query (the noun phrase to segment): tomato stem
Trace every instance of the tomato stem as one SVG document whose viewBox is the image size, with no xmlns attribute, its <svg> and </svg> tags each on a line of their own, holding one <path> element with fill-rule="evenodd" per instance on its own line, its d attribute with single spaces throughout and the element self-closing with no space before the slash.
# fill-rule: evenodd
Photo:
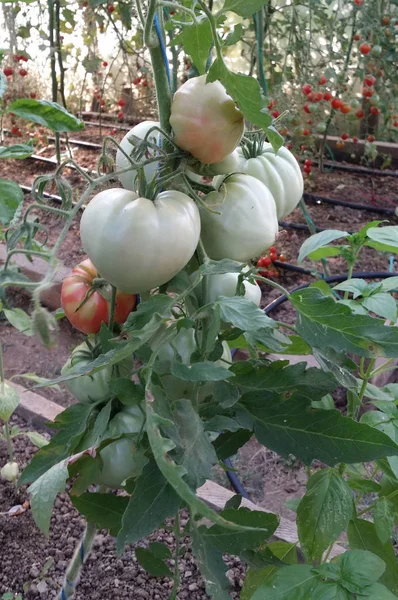
<svg viewBox="0 0 398 600">
<path fill-rule="evenodd" d="M 113 330 L 116 302 L 116 297 L 117 289 L 115 286 L 111 286 L 112 288 L 112 292 L 110 304 L 109 314 L 109 318 L 108 327 L 111 332 Z"/>
</svg>

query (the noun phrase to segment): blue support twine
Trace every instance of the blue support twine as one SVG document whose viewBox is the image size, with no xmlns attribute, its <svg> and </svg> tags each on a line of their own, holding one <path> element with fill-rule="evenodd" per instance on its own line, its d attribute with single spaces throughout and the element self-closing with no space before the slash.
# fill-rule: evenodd
<svg viewBox="0 0 398 600">
<path fill-rule="evenodd" d="M 171 80 L 169 64 L 166 49 L 159 22 L 159 19 L 157 14 L 155 14 L 154 19 L 154 24 L 156 32 L 158 37 L 162 55 L 163 59 L 169 84 L 170 87 L 170 84 Z"/>
</svg>

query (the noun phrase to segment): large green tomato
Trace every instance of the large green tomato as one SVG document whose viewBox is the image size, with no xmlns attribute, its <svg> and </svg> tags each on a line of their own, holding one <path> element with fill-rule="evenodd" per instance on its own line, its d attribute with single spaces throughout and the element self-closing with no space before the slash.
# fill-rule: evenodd
<svg viewBox="0 0 398 600">
<path fill-rule="evenodd" d="M 96 483 L 112 488 L 119 488 L 125 480 L 131 477 L 136 477 L 140 475 L 143 467 L 147 461 L 142 452 L 137 449 L 134 439 L 125 438 L 114 441 L 101 450 L 99 454 L 102 461 L 102 467 L 100 475 L 97 479 Z"/>
<path fill-rule="evenodd" d="M 192 172 L 202 176 L 213 177 L 219 175 L 231 174 L 236 172 L 240 172 L 241 156 L 237 149 L 236 149 L 224 159 L 220 162 L 209 164 L 205 164 L 198 162 L 190 164 L 188 170 L 188 176 L 195 180 L 198 180 L 192 177 Z"/>
<path fill-rule="evenodd" d="M 241 148 L 238 148 L 237 151 L 241 159 L 238 171 L 254 177 L 266 185 L 273 195 L 276 205 L 278 219 L 282 219 L 291 212 L 296 207 L 303 195 L 303 179 L 300 167 L 297 161 L 291 152 L 286 147 L 281 147 L 276 155 L 270 143 L 264 143 L 261 152 L 257 157 L 246 159 Z"/>
<path fill-rule="evenodd" d="M 213 275 L 208 277 L 206 302 L 215 302 L 219 296 L 224 296 L 230 297 L 235 296 L 237 287 L 239 274 L 237 273 L 225 273 L 227 274 Z M 261 299 L 262 294 L 259 285 L 256 283 L 252 283 L 246 280 L 243 283 L 245 290 L 244 298 L 253 302 L 259 307 Z"/>
<path fill-rule="evenodd" d="M 145 418 L 143 410 L 139 406 L 136 405 L 124 408 L 113 417 L 108 426 L 108 434 L 110 437 L 123 434 L 136 434 L 140 432 L 143 426 Z"/>
<path fill-rule="evenodd" d="M 112 188 L 101 192 L 93 198 L 83 213 L 80 226 L 81 239 L 86 252 L 101 275 L 113 285 L 124 292 L 135 293 L 147 291 L 169 281 L 173 277 L 186 265 L 193 255 L 198 243 L 201 226 L 199 212 L 194 202 L 184 193 L 174 190 L 168 190 L 160 193 L 153 202 L 130 191 L 118 188 Z"/>
<path fill-rule="evenodd" d="M 177 145 L 189 152 L 202 163 L 210 164 L 222 161 L 236 148 L 244 132 L 244 118 L 242 113 L 236 106 L 234 100 L 227 94 L 223 85 L 218 81 L 206 83 L 206 75 L 189 79 L 177 90 L 172 101 L 170 123 L 173 129 Z"/>
<path fill-rule="evenodd" d="M 113 370 L 113 365 L 108 365 L 91 375 L 85 375 L 65 381 L 65 384 L 68 389 L 77 399 L 80 403 L 91 403 L 107 399 L 110 395 L 110 381 Z M 61 375 L 68 375 L 75 366 L 83 366 L 92 361 L 87 344 L 84 342 L 73 350 L 71 355 L 61 370 Z"/>
<path fill-rule="evenodd" d="M 243 262 L 260 255 L 267 249 L 274 244 L 278 231 L 278 223 L 275 202 L 271 193 L 267 187 L 256 178 L 243 174 L 233 174 L 225 179 L 218 190 L 208 194 L 205 201 L 209 208 L 219 213 L 209 211 L 201 206 L 200 210 L 202 225 L 201 238 L 207 253 L 214 260 L 229 258 L 239 262 Z"/>
<path fill-rule="evenodd" d="M 129 172 L 118 174 L 118 178 L 123 187 L 131 191 L 137 191 L 138 187 L 136 182 L 137 170 L 132 169 L 131 165 L 125 155 L 118 148 L 116 155 L 116 166 L 118 171 L 129 167 L 131 168 Z M 135 144 L 129 141 L 132 136 L 136 136 L 137 138 L 144 139 L 149 130 L 155 126 L 159 127 L 159 123 L 154 121 L 144 121 L 132 128 L 124 137 L 120 143 L 121 148 L 130 156 Z M 144 168 L 145 177 L 148 184 L 155 177 L 158 165 L 156 161 L 148 164 Z M 157 145 L 159 136 L 158 132 L 155 131 L 149 135 L 148 141 Z M 149 150 L 145 159 L 151 158 L 156 152 Z"/>
</svg>

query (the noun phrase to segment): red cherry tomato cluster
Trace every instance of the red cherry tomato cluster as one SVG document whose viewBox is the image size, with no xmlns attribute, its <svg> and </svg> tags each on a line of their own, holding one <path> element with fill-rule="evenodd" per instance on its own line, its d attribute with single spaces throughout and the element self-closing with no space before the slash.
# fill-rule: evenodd
<svg viewBox="0 0 398 600">
<path fill-rule="evenodd" d="M 15 54 L 14 57 L 13 56 L 15 62 L 17 62 L 21 61 L 26 62 L 28 61 L 28 57 L 25 55 L 21 55 Z"/>
<path fill-rule="evenodd" d="M 305 174 L 310 175 L 312 171 L 312 162 L 310 159 L 306 159 L 304 162 L 304 166 L 303 168 Z"/>
<path fill-rule="evenodd" d="M 274 245 L 269 248 L 269 255 L 265 255 L 260 257 L 257 262 L 257 268 L 261 269 L 259 272 L 260 275 L 264 277 L 279 277 L 279 272 L 274 268 L 272 268 L 274 262 L 277 260 L 281 262 L 286 262 L 287 259 L 285 255 L 281 254 L 278 257 L 277 249 Z"/>
<path fill-rule="evenodd" d="M 12 135 L 19 136 L 17 137 L 22 137 L 22 135 L 23 135 L 21 131 L 18 127 L 14 125 L 11 129 L 11 130 Z"/>
</svg>

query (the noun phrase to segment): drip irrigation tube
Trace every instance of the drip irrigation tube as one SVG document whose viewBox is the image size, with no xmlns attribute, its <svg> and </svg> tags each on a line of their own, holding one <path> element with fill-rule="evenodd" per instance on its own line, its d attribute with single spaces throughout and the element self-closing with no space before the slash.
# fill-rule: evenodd
<svg viewBox="0 0 398 600">
<path fill-rule="evenodd" d="M 111 124 L 105 123 L 93 122 L 87 121 L 83 121 L 83 122 L 85 126 L 100 127 L 112 129 L 119 129 L 123 131 L 130 131 L 131 127 L 129 127 L 123 126 L 118 123 Z"/>
<path fill-rule="evenodd" d="M 303 196 L 304 200 L 316 203 L 318 204 L 325 203 L 332 205 L 341 206 L 349 208 L 356 210 L 360 210 L 383 214 L 390 215 L 395 215 L 395 209 L 384 207 L 379 207 L 366 205 L 362 204 L 352 203 L 347 201 L 337 200 L 330 198 L 312 194 L 308 193 L 304 193 Z"/>
<path fill-rule="evenodd" d="M 227 476 L 235 492 L 250 501 L 250 497 L 236 473 L 232 471 L 227 471 Z M 396 273 L 388 272 L 356 272 L 352 274 L 352 278 L 375 279 L 384 279 L 397 275 Z M 264 313 L 268 315 L 289 299 L 285 294 L 276 299 L 264 308 Z M 328 283 L 336 283 L 344 281 L 348 279 L 348 274 L 341 274 L 322 278 Z M 309 287 L 310 284 L 303 284 L 293 289 L 290 293 Z M 228 468 L 232 468 L 232 464 L 230 459 L 225 459 L 224 463 Z"/>
<path fill-rule="evenodd" d="M 367 175 L 371 175 L 383 177 L 398 177 L 398 171 L 385 170 L 377 169 L 373 169 L 357 167 L 352 167 L 348 165 L 343 165 L 335 162 L 325 161 L 323 165 L 329 167 L 333 170 L 336 170 L 355 173 Z M 320 165 L 318 161 L 313 160 L 312 164 L 317 166 Z"/>
</svg>

